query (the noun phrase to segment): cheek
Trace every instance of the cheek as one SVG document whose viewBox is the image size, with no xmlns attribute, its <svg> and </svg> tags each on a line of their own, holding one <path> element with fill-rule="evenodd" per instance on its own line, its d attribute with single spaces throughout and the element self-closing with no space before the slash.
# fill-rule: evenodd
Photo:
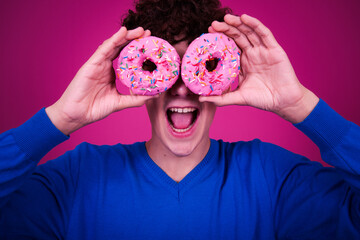
<svg viewBox="0 0 360 240">
<path fill-rule="evenodd" d="M 209 128 L 214 118 L 215 112 L 216 112 L 216 108 L 215 104 L 211 103 L 205 102 L 203 108 L 204 120 L 206 124 L 206 127 Z"/>
<path fill-rule="evenodd" d="M 163 106 L 162 101 L 163 103 L 163 98 L 162 100 L 160 96 L 159 98 L 149 100 L 146 104 L 147 111 L 152 125 L 156 123 L 159 119 L 157 118 L 161 117 Z"/>
<path fill-rule="evenodd" d="M 146 106 L 147 110 L 149 117 L 149 118 L 152 124 L 153 124 L 157 114 L 155 113 L 158 112 L 154 109 L 156 109 L 156 105 L 157 105 L 155 101 L 153 100 L 151 100 L 146 103 Z"/>
</svg>

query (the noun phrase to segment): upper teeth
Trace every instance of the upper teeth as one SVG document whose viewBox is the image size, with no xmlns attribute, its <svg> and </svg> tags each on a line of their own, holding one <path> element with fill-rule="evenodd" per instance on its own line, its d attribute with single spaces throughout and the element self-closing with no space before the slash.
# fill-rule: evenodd
<svg viewBox="0 0 360 240">
<path fill-rule="evenodd" d="M 190 108 L 171 108 L 169 109 L 171 112 L 184 113 L 194 112 L 196 109 L 197 108 L 188 107 Z"/>
</svg>

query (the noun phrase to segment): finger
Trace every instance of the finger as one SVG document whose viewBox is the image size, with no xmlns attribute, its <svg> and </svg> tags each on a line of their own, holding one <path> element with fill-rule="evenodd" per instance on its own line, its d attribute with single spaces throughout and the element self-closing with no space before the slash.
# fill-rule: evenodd
<svg viewBox="0 0 360 240">
<path fill-rule="evenodd" d="M 239 91 L 234 91 L 222 95 L 216 96 L 200 96 L 199 99 L 200 102 L 211 102 L 215 104 L 217 106 L 238 105 L 246 105 L 246 103 L 244 99 L 241 95 Z"/>
<path fill-rule="evenodd" d="M 208 26 L 208 32 L 211 33 L 216 33 L 216 32 L 211 25 L 209 28 Z"/>
<path fill-rule="evenodd" d="M 224 22 L 214 21 L 213 21 L 211 25 L 211 27 L 215 30 L 219 32 L 225 32 L 229 30 L 230 26 Z"/>
<path fill-rule="evenodd" d="M 150 30 L 146 30 L 143 35 L 142 37 L 147 37 L 151 35 L 151 31 Z"/>
<path fill-rule="evenodd" d="M 246 36 L 249 40 L 253 46 L 258 46 L 263 45 L 263 44 L 259 36 L 258 35 L 253 29 L 241 22 L 240 17 L 229 14 L 227 14 L 226 16 L 225 14 L 224 20 L 227 24 L 236 28 L 242 33 L 246 35 Z"/>
<path fill-rule="evenodd" d="M 147 100 L 153 99 L 158 97 L 158 95 L 152 96 L 133 95 L 120 95 L 119 98 L 119 103 L 116 110 L 117 111 L 127 108 L 135 107 L 139 107 L 145 104 Z"/>
<path fill-rule="evenodd" d="M 120 41 L 116 43 L 116 45 L 113 49 L 113 50 L 107 58 L 107 59 L 114 60 L 119 54 L 121 49 L 131 41 L 138 38 L 145 37 L 145 35 L 148 36 L 151 34 L 150 30 L 143 31 L 145 30 L 141 27 L 139 27 L 137 28 L 132 30 L 128 30 L 126 35 L 125 38 Z"/>
<path fill-rule="evenodd" d="M 106 60 L 113 60 L 118 54 L 119 50 L 121 46 L 129 41 L 142 36 L 144 34 L 144 30 L 141 26 L 133 30 L 129 30 L 129 31 L 123 26 L 122 28 L 111 37 L 103 42 L 98 48 L 90 59 L 94 61 L 94 63 L 97 63 L 102 62 Z"/>
<path fill-rule="evenodd" d="M 217 32 L 221 32 L 234 39 L 234 40 L 241 49 L 246 50 L 253 47 L 253 46 L 247 37 L 236 28 L 227 24 L 227 23 L 222 22 L 214 21 L 211 26 L 213 30 L 214 30 Z"/>
<path fill-rule="evenodd" d="M 128 30 L 127 34 L 125 38 L 128 41 L 130 41 L 137 38 L 142 37 L 145 31 L 144 30 L 142 27 L 138 27 L 138 28 L 132 30 Z"/>
<path fill-rule="evenodd" d="M 119 47 L 116 47 L 113 52 L 111 56 L 110 55 L 110 60 L 112 61 L 117 58 L 122 49 L 131 41 L 135 39 L 140 38 L 147 37 L 151 35 L 151 31 L 149 30 L 143 31 L 142 27 L 139 27 L 133 30 L 129 30 L 125 38 L 126 39 L 125 43 L 120 44 Z"/>
<path fill-rule="evenodd" d="M 257 19 L 248 15 L 244 14 L 240 17 L 240 19 L 241 21 L 252 29 L 254 30 L 266 47 L 276 47 L 279 45 L 278 44 L 275 38 L 270 30 L 263 24 Z"/>
<path fill-rule="evenodd" d="M 95 55 L 102 56 L 105 58 L 109 58 L 112 54 L 119 46 L 123 44 L 127 41 L 125 38 L 128 33 L 126 27 L 121 27 L 119 31 L 117 32 L 111 37 L 103 42 L 98 48 L 94 54 Z"/>
<path fill-rule="evenodd" d="M 127 30 L 126 27 L 121 27 L 119 31 L 117 32 L 111 37 L 103 42 L 94 53 L 90 58 L 88 61 L 89 62 L 96 64 L 100 63 L 112 57 L 113 53 L 117 50 L 118 46 L 126 42 L 125 38 L 127 34 Z"/>
</svg>

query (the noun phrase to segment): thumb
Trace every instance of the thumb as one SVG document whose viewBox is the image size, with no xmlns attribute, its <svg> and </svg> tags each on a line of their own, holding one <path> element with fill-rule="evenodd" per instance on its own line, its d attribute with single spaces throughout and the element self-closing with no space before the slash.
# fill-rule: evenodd
<svg viewBox="0 0 360 240">
<path fill-rule="evenodd" d="M 115 111 L 119 111 L 123 109 L 134 107 L 139 107 L 145 104 L 147 100 L 153 99 L 158 97 L 158 95 L 152 96 L 133 95 L 121 95 L 119 96 L 118 105 L 114 108 L 116 108 Z"/>
<path fill-rule="evenodd" d="M 232 92 L 226 93 L 222 95 L 218 96 L 200 96 L 199 99 L 200 102 L 211 102 L 215 104 L 217 106 L 238 105 L 247 105 L 238 88 L 237 90 Z"/>
</svg>

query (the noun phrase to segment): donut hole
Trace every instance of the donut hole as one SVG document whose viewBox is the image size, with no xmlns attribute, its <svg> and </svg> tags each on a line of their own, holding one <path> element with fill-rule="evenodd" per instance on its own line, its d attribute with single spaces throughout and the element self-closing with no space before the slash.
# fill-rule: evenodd
<svg viewBox="0 0 360 240">
<path fill-rule="evenodd" d="M 157 68 L 156 64 L 151 61 L 152 60 L 147 59 L 143 62 L 142 67 L 142 69 L 146 71 L 152 72 L 157 69 Z"/>
<path fill-rule="evenodd" d="M 208 60 L 207 59 L 205 66 L 208 71 L 211 72 L 216 69 L 218 64 L 219 60 L 218 58 L 212 58 Z"/>
</svg>

